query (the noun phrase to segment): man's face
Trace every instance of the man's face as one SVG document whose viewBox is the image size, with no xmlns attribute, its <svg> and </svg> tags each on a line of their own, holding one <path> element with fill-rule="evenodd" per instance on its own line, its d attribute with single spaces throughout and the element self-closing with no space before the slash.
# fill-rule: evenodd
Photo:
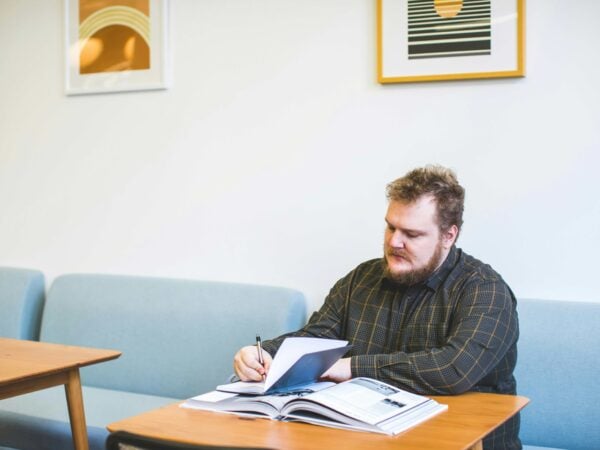
<svg viewBox="0 0 600 450">
<path fill-rule="evenodd" d="M 456 237 L 457 229 L 454 225 L 447 233 L 441 233 L 436 220 L 436 202 L 433 197 L 426 195 L 410 203 L 395 201 L 390 201 L 385 219 L 387 224 L 384 241 L 384 253 L 386 264 L 386 275 L 397 282 L 410 285 L 423 281 L 437 269 L 445 259 Z"/>
</svg>

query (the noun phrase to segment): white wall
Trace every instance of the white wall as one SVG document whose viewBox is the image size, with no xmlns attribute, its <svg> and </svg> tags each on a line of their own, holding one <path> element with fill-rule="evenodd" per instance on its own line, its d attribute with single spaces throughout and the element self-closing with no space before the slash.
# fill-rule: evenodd
<svg viewBox="0 0 600 450">
<path fill-rule="evenodd" d="M 66 97 L 63 92 L 63 4 L 61 0 L 0 0 L 0 265 L 40 268 L 50 280 L 66 272 L 104 272 L 237 281 L 290 286 L 304 291 L 316 308 L 334 281 L 364 259 L 380 256 L 385 206 L 384 185 L 415 166 L 436 161 L 454 168 L 467 190 L 465 226 L 458 245 L 499 270 L 519 296 L 600 301 L 595 282 L 599 246 L 600 64 L 598 60 L 600 1 L 527 0 L 527 78 L 380 86 L 375 80 L 375 0 L 171 0 L 172 89 L 165 91 Z"/>
</svg>

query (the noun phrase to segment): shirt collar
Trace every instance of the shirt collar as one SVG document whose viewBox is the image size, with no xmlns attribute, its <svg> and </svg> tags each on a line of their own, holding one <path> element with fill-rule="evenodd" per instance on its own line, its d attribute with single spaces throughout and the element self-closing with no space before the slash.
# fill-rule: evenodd
<svg viewBox="0 0 600 450">
<path fill-rule="evenodd" d="M 439 268 L 424 282 L 426 286 L 435 291 L 439 286 L 446 278 L 448 274 L 456 264 L 459 258 L 459 253 L 454 244 L 450 250 L 446 258 Z"/>
<path fill-rule="evenodd" d="M 434 291 L 435 291 L 444 280 L 455 265 L 459 258 L 459 252 L 453 244 L 446 258 L 439 268 L 432 273 L 428 279 L 418 285 L 425 286 Z M 382 286 L 396 287 L 400 286 L 386 277 L 384 272 L 382 270 L 381 280 Z M 386 263 L 385 258 L 382 258 L 382 267 L 384 268 Z"/>
</svg>

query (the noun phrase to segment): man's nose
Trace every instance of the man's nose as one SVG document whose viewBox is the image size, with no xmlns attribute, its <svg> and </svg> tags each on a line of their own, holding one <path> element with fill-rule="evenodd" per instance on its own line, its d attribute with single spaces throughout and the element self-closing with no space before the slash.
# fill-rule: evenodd
<svg viewBox="0 0 600 450">
<path fill-rule="evenodd" d="M 396 230 L 397 231 L 394 231 L 390 237 L 390 246 L 394 247 L 395 248 L 404 248 L 404 237 L 400 231 Z"/>
</svg>

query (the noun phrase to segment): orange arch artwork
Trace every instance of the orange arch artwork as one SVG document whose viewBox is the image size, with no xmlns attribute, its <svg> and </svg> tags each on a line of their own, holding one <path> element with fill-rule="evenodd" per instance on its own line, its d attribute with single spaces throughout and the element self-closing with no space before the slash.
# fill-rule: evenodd
<svg viewBox="0 0 600 450">
<path fill-rule="evenodd" d="M 150 9 L 149 0 L 79 0 L 79 25 L 78 29 L 80 45 L 79 62 L 79 74 L 86 74 L 150 69 L 151 65 L 150 30 Z"/>
</svg>

